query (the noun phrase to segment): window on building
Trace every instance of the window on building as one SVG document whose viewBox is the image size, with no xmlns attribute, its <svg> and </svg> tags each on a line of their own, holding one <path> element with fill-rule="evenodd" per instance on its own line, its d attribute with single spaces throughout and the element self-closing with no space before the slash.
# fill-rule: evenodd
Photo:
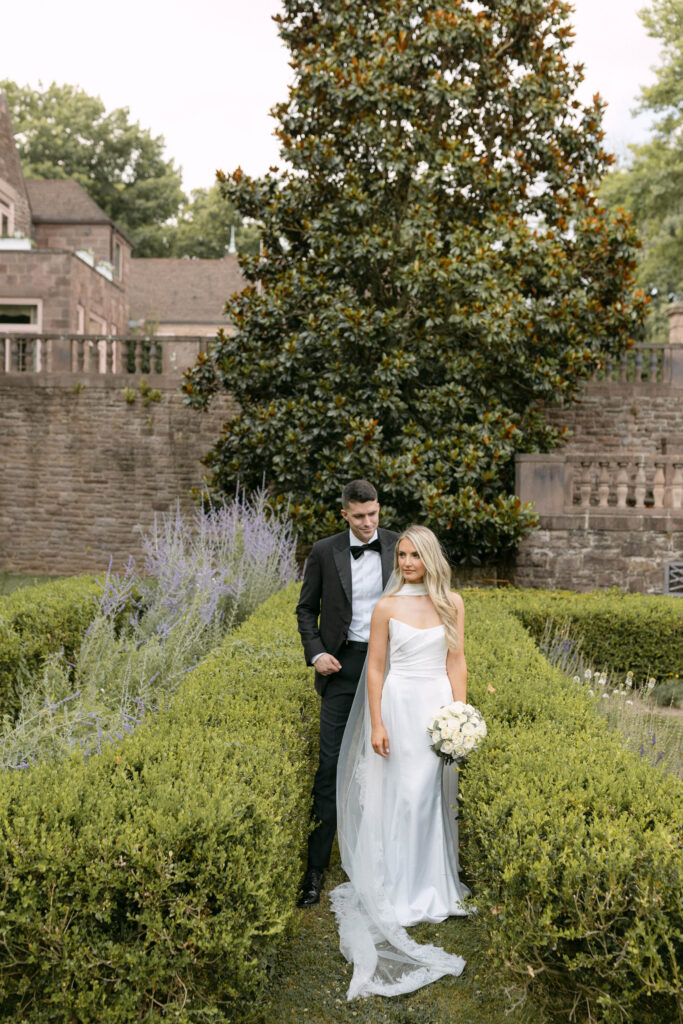
<svg viewBox="0 0 683 1024">
<path fill-rule="evenodd" d="M 10 199 L 2 193 L 0 193 L 0 237 L 9 237 L 13 234 L 14 226 L 14 205 Z"/>
<path fill-rule="evenodd" d="M 27 300 L 9 301 L 0 298 L 0 324 L 14 332 L 19 331 L 40 331 L 41 319 L 41 313 L 40 302 Z"/>
</svg>

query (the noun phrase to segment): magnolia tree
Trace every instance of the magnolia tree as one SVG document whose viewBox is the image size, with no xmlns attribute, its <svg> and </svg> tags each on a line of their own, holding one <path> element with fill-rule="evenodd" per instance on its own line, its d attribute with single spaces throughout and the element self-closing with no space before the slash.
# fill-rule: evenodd
<svg viewBox="0 0 683 1024">
<path fill-rule="evenodd" d="M 432 526 L 459 560 L 498 558 L 513 548 L 534 519 L 513 495 L 514 452 L 549 449 L 557 436 L 542 420 L 543 403 L 571 398 L 605 353 L 616 354 L 641 328 L 645 299 L 631 288 L 636 242 L 628 221 L 599 207 L 593 193 L 611 159 L 602 147 L 601 102 L 583 108 L 574 96 L 582 71 L 570 63 L 569 5 L 560 2 L 480 0 L 284 0 L 279 25 L 295 74 L 288 101 L 274 109 L 286 168 L 255 180 L 240 172 L 220 176 L 224 194 L 242 214 L 262 223 L 262 256 L 241 259 L 249 287 L 226 305 L 236 333 L 221 336 L 185 377 L 187 403 L 203 409 L 218 390 L 227 389 L 241 406 L 208 456 L 216 490 L 232 494 L 236 481 L 253 488 L 265 481 L 275 500 L 288 504 L 298 531 L 307 539 L 338 528 L 337 510 L 342 483 L 363 475 L 378 484 L 384 523 L 398 527 L 414 519 Z"/>
</svg>

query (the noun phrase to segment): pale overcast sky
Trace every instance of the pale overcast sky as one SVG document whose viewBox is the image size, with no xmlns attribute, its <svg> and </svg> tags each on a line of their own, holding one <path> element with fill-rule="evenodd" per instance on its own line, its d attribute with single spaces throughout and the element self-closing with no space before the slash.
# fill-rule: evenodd
<svg viewBox="0 0 683 1024">
<path fill-rule="evenodd" d="M 127 105 L 133 120 L 166 139 L 167 153 L 182 169 L 185 190 L 211 185 L 217 168 L 230 172 L 239 164 L 250 174 L 261 174 L 279 159 L 269 108 L 285 98 L 290 69 L 271 17 L 278 10 L 279 0 L 168 0 L 120 0 L 104 7 L 89 0 L 34 0 L 30 3 L 8 5 L 3 12 L 3 47 L 0 76 L 33 86 L 52 82 L 76 84 L 102 99 L 108 109 Z M 586 65 L 583 101 L 598 91 L 609 104 L 605 118 L 608 144 L 615 153 L 625 155 L 628 143 L 645 139 L 648 120 L 630 116 L 641 86 L 650 82 L 658 56 L 657 44 L 647 36 L 637 13 L 646 0 L 575 0 L 575 60 Z"/>
</svg>

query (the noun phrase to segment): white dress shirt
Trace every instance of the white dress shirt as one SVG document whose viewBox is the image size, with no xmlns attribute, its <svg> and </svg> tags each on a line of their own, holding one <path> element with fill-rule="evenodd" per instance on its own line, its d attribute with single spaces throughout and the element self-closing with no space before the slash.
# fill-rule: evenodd
<svg viewBox="0 0 683 1024">
<path fill-rule="evenodd" d="M 354 558 L 350 552 L 352 587 L 352 616 L 347 639 L 358 642 L 369 642 L 370 622 L 375 605 L 382 595 L 383 589 L 381 554 L 377 551 L 366 551 L 358 558 Z M 359 546 L 374 541 L 378 536 L 377 530 L 368 542 L 359 541 L 350 530 L 350 546 Z"/>
</svg>

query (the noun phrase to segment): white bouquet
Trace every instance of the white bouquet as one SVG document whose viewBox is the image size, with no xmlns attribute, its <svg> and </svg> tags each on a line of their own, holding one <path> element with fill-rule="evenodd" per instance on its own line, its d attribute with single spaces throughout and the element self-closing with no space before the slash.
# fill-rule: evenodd
<svg viewBox="0 0 683 1024">
<path fill-rule="evenodd" d="M 460 701 L 456 701 L 441 708 L 427 728 L 432 740 L 432 750 L 448 764 L 462 760 L 479 747 L 487 733 L 486 723 L 479 711 L 471 705 Z"/>
</svg>

